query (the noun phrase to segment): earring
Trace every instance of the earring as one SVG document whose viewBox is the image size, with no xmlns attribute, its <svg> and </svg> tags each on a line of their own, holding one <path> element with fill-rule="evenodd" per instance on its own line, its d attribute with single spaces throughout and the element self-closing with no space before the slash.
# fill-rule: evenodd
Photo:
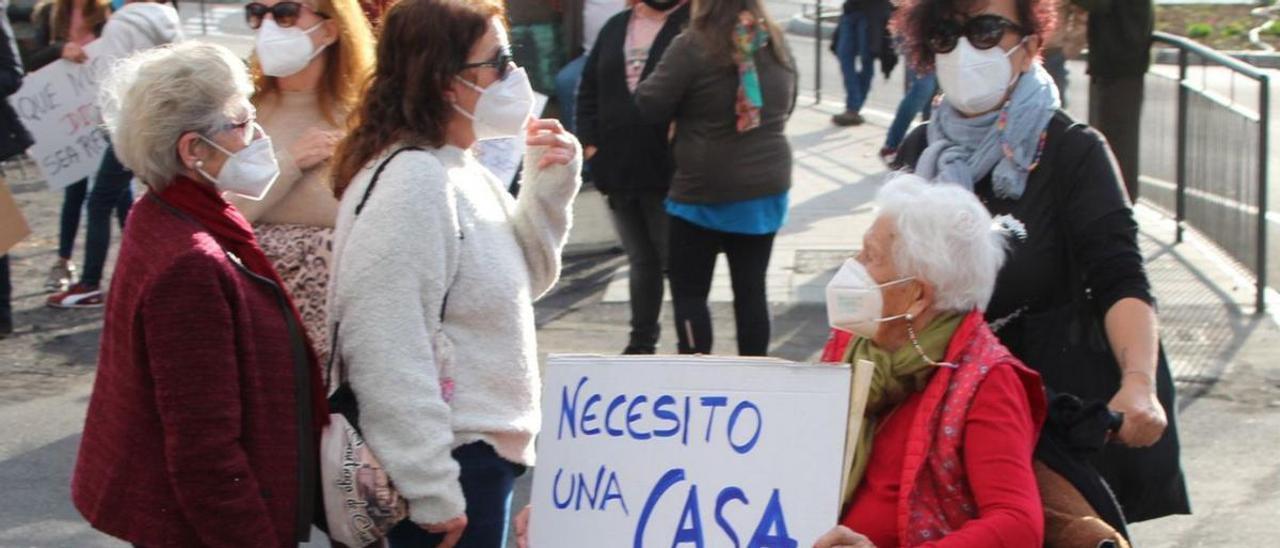
<svg viewBox="0 0 1280 548">
<path fill-rule="evenodd" d="M 204 165 L 204 161 L 199 159 L 195 161 L 194 166 L 195 169 L 202 169 Z"/>
</svg>

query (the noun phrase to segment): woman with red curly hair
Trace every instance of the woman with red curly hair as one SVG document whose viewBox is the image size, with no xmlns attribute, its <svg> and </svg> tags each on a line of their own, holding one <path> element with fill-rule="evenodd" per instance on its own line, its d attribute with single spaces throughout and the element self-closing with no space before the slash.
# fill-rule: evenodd
<svg viewBox="0 0 1280 548">
<path fill-rule="evenodd" d="M 891 24 L 902 37 L 909 61 L 918 69 L 935 71 L 944 97 L 931 122 L 914 130 L 902 145 L 896 166 L 936 181 L 957 184 L 975 193 L 993 215 L 1007 215 L 1019 221 L 1019 238 L 1011 243 L 1011 256 L 1000 273 L 985 315 L 1001 341 L 1023 362 L 1040 373 L 1052 398 L 1046 432 L 1056 431 L 1055 410 L 1061 394 L 1099 403 L 1099 409 L 1121 415 L 1123 421 L 1110 445 L 1097 444 L 1086 457 L 1108 483 L 1124 513 L 1105 520 L 1123 531 L 1124 520 L 1136 521 L 1189 512 L 1175 427 L 1173 383 L 1158 342 L 1154 299 L 1136 239 L 1137 225 L 1111 150 L 1100 133 L 1062 113 L 1055 83 L 1037 60 L 1046 39 L 1053 33 L 1055 2 L 1047 0 L 903 0 Z M 1043 436 L 1036 457 L 1046 460 L 1046 440 Z M 1093 508 L 1105 507 L 1090 497 Z"/>
</svg>

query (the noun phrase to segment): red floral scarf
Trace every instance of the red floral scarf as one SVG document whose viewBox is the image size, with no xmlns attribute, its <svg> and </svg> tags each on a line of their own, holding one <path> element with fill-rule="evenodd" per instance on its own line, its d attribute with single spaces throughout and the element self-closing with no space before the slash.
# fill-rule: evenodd
<svg viewBox="0 0 1280 548">
<path fill-rule="evenodd" d="M 909 452 L 922 452 L 925 456 L 915 469 L 904 470 L 900 507 L 906 510 L 899 515 L 899 535 L 902 546 L 914 546 L 938 540 L 978 517 L 978 506 L 969 485 L 963 458 L 964 425 L 980 384 L 995 366 L 1006 363 L 1019 370 L 1024 369 L 990 330 L 980 312 L 973 311 L 956 331 L 946 361 L 955 364 L 956 368 L 940 368 L 926 392 L 926 398 L 933 395 L 938 403 L 927 417 L 917 417 L 916 426 L 923 435 L 908 442 Z M 1044 401 L 1032 404 L 1034 423 L 1039 427 L 1043 420 Z M 1043 401 L 1043 390 L 1036 376 L 1034 383 Z M 1028 393 L 1033 400 L 1037 397 L 1029 386 Z M 937 394 L 945 385 L 945 393 Z"/>
</svg>

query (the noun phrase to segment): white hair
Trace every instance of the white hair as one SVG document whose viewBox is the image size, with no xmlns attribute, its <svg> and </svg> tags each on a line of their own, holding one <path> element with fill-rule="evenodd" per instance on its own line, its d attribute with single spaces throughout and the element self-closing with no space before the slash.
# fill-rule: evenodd
<svg viewBox="0 0 1280 548">
<path fill-rule="evenodd" d="M 253 85 L 244 62 L 222 46 L 192 41 L 142 51 L 117 63 L 101 87 L 99 102 L 117 157 L 143 182 L 154 189 L 161 189 L 186 168 L 179 158 L 176 146 L 183 133 L 194 132 L 209 135 L 227 127 L 232 120 L 239 105 L 244 104 L 253 91 Z"/>
<path fill-rule="evenodd" d="M 935 287 L 935 307 L 940 310 L 966 312 L 975 308 L 984 310 L 992 295 L 997 275 L 1006 257 L 1006 235 L 994 227 L 992 216 L 973 193 L 955 184 L 931 183 L 916 175 L 901 173 L 892 175 L 878 194 L 879 215 L 891 219 L 898 233 L 891 252 L 898 275 L 919 277 Z"/>
</svg>

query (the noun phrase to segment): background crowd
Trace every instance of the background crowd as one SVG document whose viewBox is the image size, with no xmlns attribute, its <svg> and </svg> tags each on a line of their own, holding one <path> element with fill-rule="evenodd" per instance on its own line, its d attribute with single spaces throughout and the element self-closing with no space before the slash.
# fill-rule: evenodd
<svg viewBox="0 0 1280 548">
<path fill-rule="evenodd" d="M 503 4 L 495 0 L 259 0 L 243 8 L 257 45 L 247 63 L 220 46 L 184 40 L 176 11 L 165 3 L 52 0 L 36 9 L 39 47 L 23 57 L 6 22 L 0 84 L 12 95 L 26 72 L 58 59 L 84 63 L 88 44 L 102 39 L 120 59 L 103 84 L 102 108 L 112 144 L 96 174 L 65 189 L 58 257 L 48 278 L 50 307 L 106 307 L 97 377 L 72 484 L 72 500 L 94 527 L 139 546 L 292 545 L 308 539 L 314 522 L 346 545 L 365 543 L 337 535 L 339 519 L 362 519 L 334 509 L 320 446 L 357 429 L 394 485 L 377 484 L 376 537 L 396 546 L 505 546 L 514 480 L 534 463 L 540 388 L 533 303 L 555 284 L 583 175 L 603 193 L 632 268 L 629 355 L 657 352 L 664 287 L 670 283 L 678 352 L 709 355 L 715 348 L 708 298 L 718 255 L 730 266 L 738 355 L 767 355 L 772 322 L 765 282 L 775 236 L 788 220 L 792 151 L 785 128 L 796 103 L 798 71 L 784 34 L 759 0 L 582 1 L 583 51 L 557 74 L 560 121 L 537 116 L 530 73 L 515 63 Z M 1174 395 L 1133 215 L 1136 131 L 1146 53 L 1150 37 L 1150 2 L 848 0 L 834 42 L 848 96 L 835 125 L 858 125 L 876 69 L 902 55 L 910 87 L 880 156 L 897 171 L 880 191 L 878 218 L 828 287 L 829 361 L 871 360 L 876 374 L 846 483 L 840 522 L 817 546 L 1127 546 L 1126 524 L 1190 511 L 1180 466 Z M 1092 127 L 1062 112 L 1065 73 L 1054 60 L 1079 50 L 1078 32 L 1088 27 Z M 527 145 L 517 196 L 470 152 L 477 140 L 522 138 Z M 5 102 L 0 154 L 19 155 L 32 141 Z M 113 212 L 125 230 L 108 292 L 101 288 Z M 71 260 L 84 202 L 89 220 L 83 274 Z M 0 260 L 0 335 L 9 329 L 7 259 Z M 518 534 L 535 517 L 526 510 L 516 519 Z M 129 191 L 135 177 L 147 190 L 138 198 Z M 909 129 L 922 109 L 931 120 Z"/>
</svg>

